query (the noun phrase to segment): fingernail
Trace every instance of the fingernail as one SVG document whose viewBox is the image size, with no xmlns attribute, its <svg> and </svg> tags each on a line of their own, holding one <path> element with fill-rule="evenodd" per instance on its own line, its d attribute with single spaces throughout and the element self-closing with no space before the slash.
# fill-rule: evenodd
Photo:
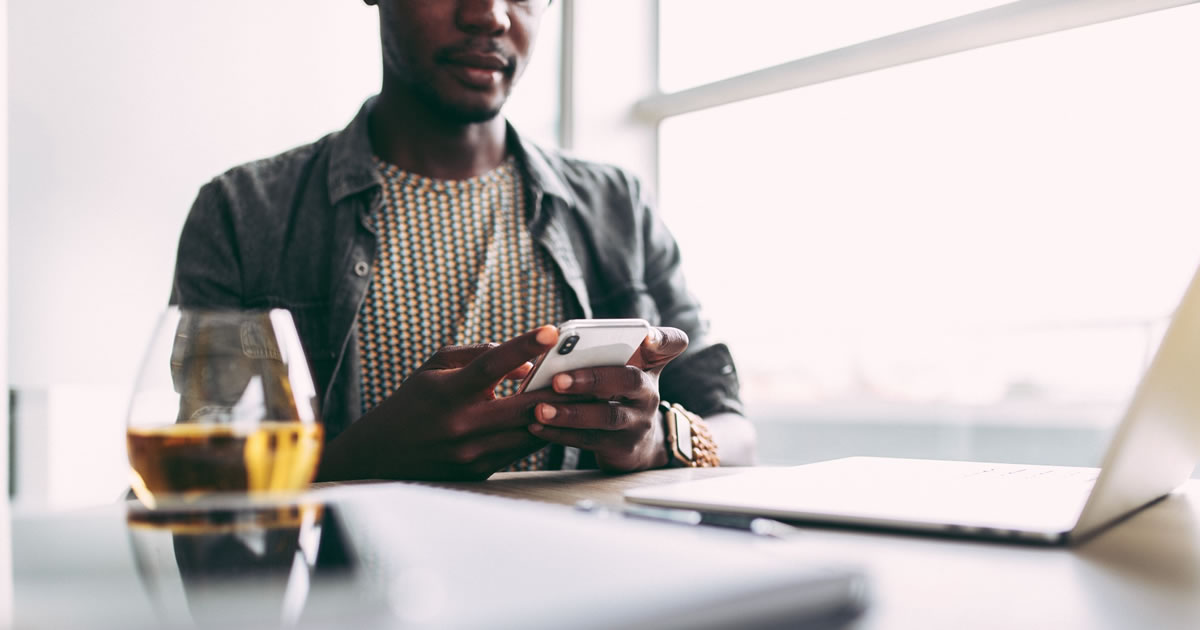
<svg viewBox="0 0 1200 630">
<path fill-rule="evenodd" d="M 544 403 L 539 405 L 540 413 L 542 420 L 549 420 L 554 418 L 557 414 L 557 410 L 552 406 Z"/>
<path fill-rule="evenodd" d="M 556 340 L 557 334 L 555 328 L 550 326 L 545 326 L 540 329 L 534 339 L 541 345 L 552 345 Z"/>
<path fill-rule="evenodd" d="M 561 392 L 570 388 L 573 383 L 573 378 L 568 374 L 563 373 L 555 376 L 553 382 L 555 389 Z"/>
<path fill-rule="evenodd" d="M 528 426 L 528 430 L 535 434 L 539 433 L 543 430 L 543 426 L 535 423 Z"/>
</svg>

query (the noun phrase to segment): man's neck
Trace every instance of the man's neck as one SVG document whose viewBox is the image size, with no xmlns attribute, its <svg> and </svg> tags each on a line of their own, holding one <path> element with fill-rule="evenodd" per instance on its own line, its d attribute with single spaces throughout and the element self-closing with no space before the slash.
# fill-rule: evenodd
<svg viewBox="0 0 1200 630">
<path fill-rule="evenodd" d="M 369 131 L 373 152 L 383 160 L 410 172 L 436 179 L 462 180 L 477 176 L 499 167 L 507 155 L 505 121 L 500 115 L 489 121 L 478 123 L 455 123 L 438 116 L 410 93 L 390 89 L 386 83 L 369 118 Z"/>
</svg>

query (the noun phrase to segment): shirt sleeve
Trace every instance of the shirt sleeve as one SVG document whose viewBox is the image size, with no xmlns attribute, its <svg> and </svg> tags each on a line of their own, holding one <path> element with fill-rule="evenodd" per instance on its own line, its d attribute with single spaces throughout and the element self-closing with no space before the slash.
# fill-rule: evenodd
<svg viewBox="0 0 1200 630">
<path fill-rule="evenodd" d="M 709 325 L 696 298 L 688 291 L 681 264 L 681 253 L 676 241 L 654 208 L 637 180 L 633 180 L 632 186 L 639 212 L 642 218 L 646 285 L 659 310 L 663 325 L 681 329 L 689 336 L 689 346 L 686 352 L 667 365 L 660 377 L 660 394 L 663 400 L 680 404 L 703 417 L 724 413 L 744 413 L 736 367 L 728 347 L 711 339 Z"/>
<path fill-rule="evenodd" d="M 243 306 L 242 274 L 238 251 L 237 233 L 229 202 L 218 181 L 214 180 L 201 188 L 185 222 L 179 241 L 170 302 L 181 306 L 205 308 L 239 308 Z"/>
</svg>

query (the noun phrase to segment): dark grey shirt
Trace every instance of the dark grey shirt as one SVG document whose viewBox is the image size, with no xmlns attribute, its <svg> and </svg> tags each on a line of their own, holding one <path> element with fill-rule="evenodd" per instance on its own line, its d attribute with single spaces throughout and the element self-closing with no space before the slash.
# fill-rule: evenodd
<svg viewBox="0 0 1200 630">
<path fill-rule="evenodd" d="M 377 254 L 377 240 L 367 218 L 382 202 L 382 182 L 374 163 L 368 135 L 368 115 L 374 101 L 369 99 L 346 129 L 277 156 L 236 167 L 202 187 L 187 219 L 180 239 L 171 301 L 185 307 L 261 309 L 280 308 L 291 310 L 316 380 L 328 440 L 336 436 L 361 414 L 356 318 L 368 290 Z M 569 318 L 638 317 L 684 330 L 690 338 L 689 350 L 666 368 L 660 379 L 660 396 L 705 416 L 723 412 L 742 412 L 736 372 L 727 347 L 710 341 L 707 322 L 685 285 L 677 243 L 646 200 L 638 180 L 621 169 L 568 157 L 524 141 L 510 126 L 509 143 L 526 180 L 528 227 L 536 245 L 545 248 L 568 288 L 565 303 Z"/>
</svg>

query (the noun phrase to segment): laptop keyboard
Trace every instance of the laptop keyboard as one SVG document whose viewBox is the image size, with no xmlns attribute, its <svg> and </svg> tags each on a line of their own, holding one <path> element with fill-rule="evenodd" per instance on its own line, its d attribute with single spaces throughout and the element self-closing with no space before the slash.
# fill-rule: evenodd
<svg viewBox="0 0 1200 630">
<path fill-rule="evenodd" d="M 1058 482 L 1077 482 L 1081 484 L 1094 483 L 1098 476 L 1098 469 L 1078 468 L 1065 468 L 1038 466 L 985 464 L 975 470 L 965 471 L 959 474 L 957 478 L 966 479 L 971 478 L 992 479 L 1016 482 L 1025 481 L 1033 481 L 1037 483 Z"/>
</svg>

